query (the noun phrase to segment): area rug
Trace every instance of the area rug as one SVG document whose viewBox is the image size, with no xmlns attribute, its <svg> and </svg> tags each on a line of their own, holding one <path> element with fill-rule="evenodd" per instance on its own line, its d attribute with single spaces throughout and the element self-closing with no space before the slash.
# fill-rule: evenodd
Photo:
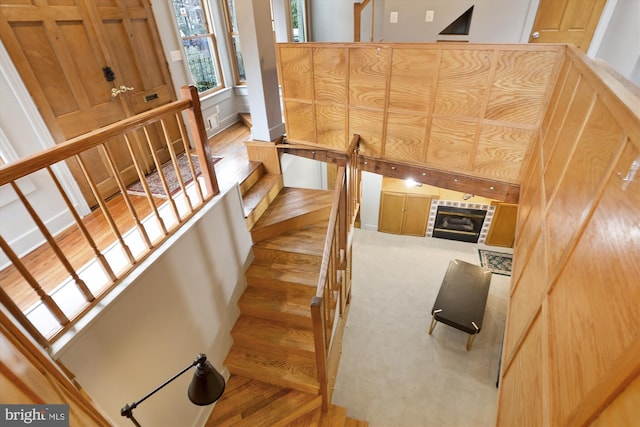
<svg viewBox="0 0 640 427">
<path fill-rule="evenodd" d="M 162 165 L 162 170 L 165 178 L 171 195 L 175 194 L 180 188 L 179 182 L 172 162 L 169 160 Z M 144 177 L 152 195 L 161 198 L 168 198 L 157 170 Z M 177 156 L 177 162 L 184 185 L 190 183 L 194 179 L 185 153 L 182 153 Z M 127 193 L 134 195 L 145 195 L 144 188 L 141 182 L 137 181 L 127 187 Z M 196 155 L 192 155 L 191 158 L 197 177 L 201 173 Z M 222 159 L 219 157 L 213 157 L 214 163 Z"/>
<path fill-rule="evenodd" d="M 478 249 L 481 265 L 491 271 L 491 273 L 509 276 L 511 275 L 512 261 L 512 254 L 491 251 L 480 249 Z"/>
</svg>

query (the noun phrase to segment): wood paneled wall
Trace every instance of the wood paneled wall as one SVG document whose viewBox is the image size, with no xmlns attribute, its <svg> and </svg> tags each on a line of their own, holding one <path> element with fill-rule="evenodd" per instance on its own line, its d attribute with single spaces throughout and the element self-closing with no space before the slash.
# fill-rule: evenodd
<svg viewBox="0 0 640 427">
<path fill-rule="evenodd" d="M 288 44 L 277 46 L 288 141 L 344 149 L 352 133 L 360 134 L 362 155 L 521 185 L 511 294 L 503 353 L 497 425 L 588 425 L 606 412 L 607 419 L 617 419 L 618 408 L 626 408 L 623 416 L 640 419 L 640 408 L 634 402 L 640 369 L 640 170 L 632 180 L 633 162 L 640 162 L 640 90 L 619 77 L 606 66 L 591 61 L 574 47 L 539 45 Z M 635 389 L 622 393 L 633 382 Z"/>
<path fill-rule="evenodd" d="M 277 44 L 279 74 L 282 87 L 288 143 L 299 143 L 345 149 L 353 134 L 361 135 L 361 154 L 404 163 L 415 164 L 481 178 L 516 184 L 520 183 L 524 164 L 541 121 L 557 75 L 565 47 L 557 45 L 464 45 L 452 43 L 422 44 Z"/>
<path fill-rule="evenodd" d="M 638 377 L 640 373 L 640 173 L 630 180 L 633 161 L 640 162 L 640 90 L 615 76 L 607 67 L 589 60 L 575 48 L 568 47 L 522 183 L 511 292 L 503 355 L 501 386 L 499 394 L 498 426 L 537 425 L 557 426 L 590 424 L 605 410 L 608 419 L 618 419 L 618 408 L 637 422 L 640 417 L 640 407 L 630 399 L 637 399 Z M 633 381 L 636 391 L 620 393 Z"/>
</svg>

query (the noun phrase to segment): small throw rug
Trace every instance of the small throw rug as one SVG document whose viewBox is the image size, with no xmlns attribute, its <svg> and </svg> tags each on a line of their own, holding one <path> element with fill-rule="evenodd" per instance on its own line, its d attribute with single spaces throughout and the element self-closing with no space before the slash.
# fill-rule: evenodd
<svg viewBox="0 0 640 427">
<path fill-rule="evenodd" d="M 479 249 L 478 248 L 481 266 L 489 269 L 492 273 L 509 276 L 511 275 L 512 261 L 512 254 L 508 253 L 503 253 Z"/>
<path fill-rule="evenodd" d="M 170 196 L 180 190 L 180 187 L 173 163 L 169 160 L 162 165 L 162 170 L 169 188 Z M 168 198 L 157 170 L 144 177 L 152 195 L 161 198 Z M 184 185 L 190 183 L 194 179 L 185 153 L 182 153 L 177 156 L 177 162 Z M 127 193 L 134 195 L 145 195 L 144 188 L 139 180 L 127 187 Z M 197 177 L 201 174 L 198 162 L 197 156 L 192 155 L 191 158 Z M 214 163 L 222 159 L 219 157 L 213 157 Z"/>
</svg>

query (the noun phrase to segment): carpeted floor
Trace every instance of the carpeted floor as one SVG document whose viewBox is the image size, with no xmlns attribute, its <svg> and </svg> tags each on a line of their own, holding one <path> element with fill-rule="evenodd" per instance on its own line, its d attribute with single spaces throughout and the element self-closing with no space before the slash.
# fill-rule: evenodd
<svg viewBox="0 0 640 427">
<path fill-rule="evenodd" d="M 493 274 L 482 330 L 474 342 L 470 352 L 465 349 L 468 334 L 438 323 L 432 335 L 428 334 L 430 312 L 449 261 L 456 258 L 478 265 L 478 245 L 435 238 L 402 236 L 356 229 L 354 239 L 352 302 L 346 328 L 340 365 L 333 397 L 333 404 L 347 407 L 349 416 L 368 421 L 371 427 L 466 426 L 495 426 L 497 395 L 496 382 L 508 299 L 510 278 Z"/>
</svg>

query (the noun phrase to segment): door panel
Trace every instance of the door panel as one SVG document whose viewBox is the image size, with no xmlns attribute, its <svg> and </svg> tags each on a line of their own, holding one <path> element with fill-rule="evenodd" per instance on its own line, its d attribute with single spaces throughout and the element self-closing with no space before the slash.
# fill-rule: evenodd
<svg viewBox="0 0 640 427">
<path fill-rule="evenodd" d="M 407 235 L 419 236 L 424 237 L 426 233 L 428 218 L 431 202 L 431 197 L 420 195 L 414 195 L 408 194 L 406 199 L 405 208 L 405 214 L 402 232 L 402 234 Z"/>
<path fill-rule="evenodd" d="M 530 38 L 530 42 L 545 43 L 563 43 L 574 44 L 580 49 L 586 52 L 589 46 L 605 4 L 607 0 L 541 0 L 538 9 L 535 21 Z"/>
<path fill-rule="evenodd" d="M 403 194 L 386 192 L 381 192 L 380 209 L 378 231 L 396 234 L 401 234 L 404 214 L 404 205 L 405 195 Z"/>
<path fill-rule="evenodd" d="M 167 66 L 161 46 L 152 14 L 147 1 L 134 0 L 119 3 L 108 1 L 102 1 L 92 7 L 93 12 L 99 19 L 98 33 L 103 35 L 102 39 L 117 68 L 115 68 L 117 86 L 124 85 L 133 89 L 125 92 L 120 95 L 129 114 L 134 115 L 175 100 L 175 96 Z M 152 125 L 147 128 L 151 143 L 149 144 L 143 132 L 136 133 L 136 145 L 140 151 L 142 160 L 148 170 L 155 168 L 150 152 L 152 147 L 161 162 L 169 160 L 169 154 L 162 129 L 160 125 Z M 184 151 L 178 126 L 168 125 L 169 140 L 174 141 L 174 149 L 178 152 Z"/>
<path fill-rule="evenodd" d="M 79 4 L 67 1 L 63 7 L 50 3 L 37 6 L 15 6 L 0 5 L 0 35 L 14 63 L 35 101 L 57 143 L 124 118 L 126 114 L 122 103 L 112 99 L 110 95 L 111 84 L 103 77 L 102 68 L 108 63 L 103 51 L 95 48 L 97 39 L 93 26 L 84 8 Z M 98 186 L 106 191 L 105 197 L 117 191 L 114 180 L 96 150 L 92 150 L 82 157 L 91 164 L 92 177 Z M 69 161 L 69 166 L 90 205 L 97 203 L 75 161 Z M 130 158 L 116 159 L 116 165 L 124 170 L 131 165 Z"/>
<path fill-rule="evenodd" d="M 175 96 L 166 62 L 163 56 L 154 20 L 147 0 L 130 0 L 123 2 L 104 0 L 41 0 L 35 5 L 29 0 L 0 1 L 0 35 L 16 67 L 56 141 L 60 142 L 174 100 Z M 92 150 L 82 155 L 104 199 L 120 190 L 102 151 Z M 116 167 L 126 184 L 138 180 L 129 151 L 121 137 L 107 143 Z M 151 159 L 150 148 L 142 131 L 131 138 L 137 154 L 147 172 L 155 167 Z M 161 127 L 153 125 L 149 127 L 151 145 L 162 162 L 170 159 Z M 76 161 L 68 161 L 69 165 L 90 206 L 96 205 L 96 201 Z M 178 127 L 169 124 L 169 140 L 174 142 L 178 152 L 184 151 Z M 114 85 L 135 88 L 114 98 L 110 94 Z M 109 66 L 115 75 L 115 80 L 111 82 L 105 78 L 103 68 Z"/>
</svg>

